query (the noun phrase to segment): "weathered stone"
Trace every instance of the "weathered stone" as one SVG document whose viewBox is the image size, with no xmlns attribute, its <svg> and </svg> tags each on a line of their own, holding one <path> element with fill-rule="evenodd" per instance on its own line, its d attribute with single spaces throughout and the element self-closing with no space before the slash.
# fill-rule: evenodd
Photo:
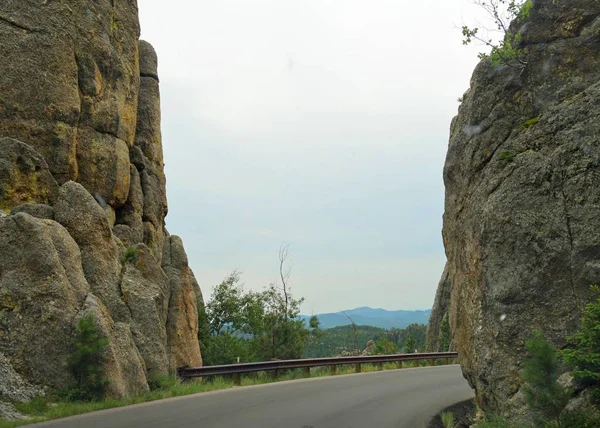
<svg viewBox="0 0 600 428">
<path fill-rule="evenodd" d="M 79 172 L 78 181 L 92 194 L 99 194 L 110 206 L 119 207 L 124 204 L 127 199 L 130 183 L 130 171 L 129 150 L 125 142 L 109 134 L 102 134 L 90 128 L 81 128 L 79 131 L 77 151 L 77 157 L 79 165 Z"/>
<path fill-rule="evenodd" d="M 31 401 L 35 397 L 44 395 L 44 392 L 42 388 L 32 385 L 15 371 L 10 362 L 1 352 L 0 355 L 0 401 L 22 402 L 23 403 Z M 0 410 L 0 415 L 2 414 Z"/>
<path fill-rule="evenodd" d="M 168 280 L 160 266 L 145 245 L 141 244 L 130 248 L 131 259 L 125 262 L 124 273 L 121 288 L 124 299 L 131 313 L 132 321 L 132 331 L 135 342 L 145 362 L 148 380 L 155 380 L 169 373 L 169 364 L 167 348 L 167 336 L 166 327 L 170 293 Z"/>
<path fill-rule="evenodd" d="M 143 222 L 142 217 L 144 200 L 138 170 L 131 164 L 130 171 L 130 187 L 127 202 L 117 212 L 116 221 L 117 225 L 113 231 L 123 242 L 127 246 L 134 245 L 143 242 Z"/>
<path fill-rule="evenodd" d="M 0 401 L 0 419 L 11 421 L 12 420 L 18 420 L 26 418 L 24 415 L 17 411 L 13 404 L 6 402 Z"/>
<path fill-rule="evenodd" d="M 161 262 L 163 248 L 165 240 L 165 233 L 164 229 L 157 229 L 152 222 L 143 222 L 143 241 L 147 246 L 157 261 L 157 262 Z"/>
<path fill-rule="evenodd" d="M 599 223 L 600 196 L 596 190 L 600 185 L 600 36 L 599 30 L 600 4 L 594 0 L 567 2 L 539 0 L 534 3 L 529 21 L 522 29 L 524 43 L 537 43 L 525 46 L 528 64 L 523 71 L 507 67 L 493 67 L 486 59 L 475 69 L 470 88 L 453 122 L 444 173 L 446 192 L 443 235 L 448 261 L 448 280 L 451 285 L 449 308 L 451 330 L 466 378 L 476 390 L 480 407 L 488 411 L 508 415 L 520 413 L 523 405 L 519 365 L 524 356 L 524 341 L 536 330 L 541 330 L 555 346 L 564 346 L 566 337 L 577 328 L 582 307 L 589 298 L 589 286 L 596 283 L 600 274 L 600 235 L 596 233 Z"/>
<path fill-rule="evenodd" d="M 141 393 L 149 390 L 145 374 L 144 362 L 134 343 L 129 324 L 123 323 L 115 323 L 111 317 L 108 310 L 97 297 L 90 293 L 86 298 L 81 310 L 74 319 L 74 326 L 80 319 L 90 316 L 92 317 L 101 337 L 109 339 L 102 356 L 104 372 L 109 380 L 106 395 L 116 397 L 125 397 Z"/>
<path fill-rule="evenodd" d="M 159 80 L 158 73 L 158 60 L 156 52 L 152 45 L 146 41 L 140 40 L 139 43 L 139 57 L 140 77 L 149 77 L 157 81 Z"/>
<path fill-rule="evenodd" d="M 38 203 L 47 204 L 52 200 L 58 189 L 57 184 L 50 173 L 47 165 L 42 156 L 29 145 L 10 138 L 0 138 L 0 210 L 10 212 L 12 208 L 27 203 Z"/>
<path fill-rule="evenodd" d="M 441 335 L 440 328 L 445 316 L 448 316 L 451 291 L 451 284 L 449 279 L 447 263 L 439 283 L 433 307 L 431 312 L 426 334 L 426 341 L 425 346 L 427 352 L 447 352 L 449 349 L 440 349 L 440 343 Z"/>
<path fill-rule="evenodd" d="M 164 173 L 164 166 L 161 133 L 160 95 L 157 71 L 157 56 L 152 46 L 141 40 L 139 45 L 140 61 L 140 85 L 136 133 L 134 147 L 132 155 L 133 161 L 140 173 L 141 184 L 143 195 L 143 221 L 151 223 L 152 227 L 145 226 L 144 241 L 152 251 L 159 262 L 162 256 L 162 245 L 164 241 L 164 219 L 167 214 L 166 181 Z"/>
<path fill-rule="evenodd" d="M 193 288 L 198 285 L 192 271 L 188 265 L 188 260 L 181 239 L 176 236 L 170 236 L 166 238 L 163 259 L 163 269 L 169 279 L 171 292 L 169 306 L 167 326 L 168 348 L 170 358 L 171 370 L 173 371 L 182 366 L 202 366 L 202 361 L 197 337 L 198 328 L 197 296 Z"/>
<path fill-rule="evenodd" d="M 103 362 L 110 381 L 109 395 L 122 397 L 148 390 L 147 379 L 154 380 L 181 365 L 200 365 L 196 306 L 203 299 L 179 240 L 168 253 L 169 262 L 161 269 L 166 230 L 167 201 L 160 124 L 160 102 L 156 52 L 147 42 L 138 42 L 139 30 L 136 1 L 45 1 L 38 4 L 20 0 L 0 1 L 0 137 L 0 156 L 0 349 L 15 372 L 27 380 L 37 380 L 53 388 L 67 387 L 73 379 L 64 364 L 77 320 L 91 314 L 103 336 L 109 340 Z M 126 249 L 135 245 L 138 253 L 133 261 Z"/>
<path fill-rule="evenodd" d="M 0 219 L 0 351 L 8 360 L 14 370 L 26 379 L 33 379 L 54 387 L 67 387 L 72 379 L 65 365 L 72 329 L 72 320 L 79 310 L 89 289 L 81 267 L 81 255 L 76 243 L 62 226 L 50 220 L 40 220 L 22 213 Z"/>
<path fill-rule="evenodd" d="M 43 204 L 39 204 L 32 203 L 21 205 L 16 207 L 11 210 L 11 216 L 20 213 L 18 212 L 23 212 L 37 218 L 42 219 L 54 220 L 54 211 L 53 207 Z"/>
<path fill-rule="evenodd" d="M 79 143 L 78 131 L 83 127 L 93 128 L 104 134 L 110 134 L 131 146 L 134 138 L 137 110 L 137 93 L 139 86 L 138 48 L 139 27 L 136 2 L 82 2 L 74 0 L 36 4 L 19 0 L 4 0 L 0 6 L 0 55 L 3 59 L 0 65 L 0 91 L 3 95 L 0 101 L 0 135 L 26 140 L 44 156 L 57 180 L 61 183 L 77 178 L 78 165 L 75 156 L 75 149 Z"/>
<path fill-rule="evenodd" d="M 83 270 L 93 293 L 107 306 L 113 319 L 117 321 L 128 321 L 130 317 L 129 311 L 121 298 L 120 281 L 121 271 L 120 252 L 116 242 L 116 238 L 112 235 L 105 212 L 95 199 L 79 184 L 74 182 L 67 182 L 60 188 L 55 207 L 55 219 L 62 224 L 77 243 L 81 251 Z"/>
</svg>

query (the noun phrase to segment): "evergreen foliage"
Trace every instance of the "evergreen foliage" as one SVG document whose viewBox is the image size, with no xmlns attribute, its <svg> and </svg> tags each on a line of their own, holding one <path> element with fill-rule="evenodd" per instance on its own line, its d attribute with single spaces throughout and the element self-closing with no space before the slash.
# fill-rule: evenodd
<svg viewBox="0 0 600 428">
<path fill-rule="evenodd" d="M 66 398 L 77 401 L 79 400 L 88 401 L 96 400 L 102 398 L 108 384 L 108 380 L 104 373 L 102 362 L 102 354 L 104 349 L 108 344 L 108 340 L 101 337 L 95 324 L 93 317 L 90 315 L 79 320 L 76 326 L 76 332 L 73 344 L 73 350 L 68 356 L 67 363 L 69 368 L 75 379 L 75 385 L 65 392 Z"/>
<path fill-rule="evenodd" d="M 585 306 L 582 315 L 580 331 L 568 338 L 569 347 L 562 352 L 566 363 L 574 368 L 573 373 L 575 378 L 581 386 L 600 386 L 600 288 L 596 287 L 591 287 L 597 298 Z"/>
<path fill-rule="evenodd" d="M 439 352 L 448 352 L 450 347 L 451 341 L 451 335 L 449 321 L 449 315 L 447 311 L 442 320 L 440 327 L 440 337 Z"/>
<path fill-rule="evenodd" d="M 525 384 L 523 389 L 527 404 L 533 409 L 539 410 L 546 420 L 555 421 L 560 427 L 560 417 L 572 394 L 558 383 L 558 377 L 563 373 L 558 357 L 558 352 L 543 336 L 540 332 L 536 332 L 525 343 L 527 356 L 523 362 L 523 368 L 521 376 Z"/>
<path fill-rule="evenodd" d="M 388 330 L 379 327 L 360 325 L 356 326 L 356 337 L 360 352 L 367 347 L 369 340 L 373 340 L 376 344 L 376 352 L 382 354 L 391 353 L 395 353 L 404 348 L 408 336 L 411 335 L 415 343 L 415 347 L 421 351 L 424 347 L 425 341 L 426 325 L 416 324 L 412 324 L 404 329 L 393 328 Z M 329 357 L 338 355 L 344 352 L 351 352 L 355 350 L 354 337 L 355 331 L 351 325 L 346 325 L 325 329 L 320 331 L 320 336 L 313 340 L 309 340 L 306 345 L 304 352 L 304 357 L 310 358 L 315 357 Z M 383 352 L 384 346 L 387 351 L 393 352 Z"/>
<path fill-rule="evenodd" d="M 414 353 L 416 348 L 416 343 L 412 335 L 410 333 L 406 341 L 404 349 L 404 353 Z"/>
</svg>

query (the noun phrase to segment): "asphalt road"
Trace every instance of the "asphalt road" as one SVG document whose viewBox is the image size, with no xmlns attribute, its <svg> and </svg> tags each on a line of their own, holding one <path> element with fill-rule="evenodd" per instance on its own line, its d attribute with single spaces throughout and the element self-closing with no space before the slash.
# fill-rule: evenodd
<svg viewBox="0 0 600 428">
<path fill-rule="evenodd" d="M 335 376 L 285 382 L 249 387 L 243 387 L 176 398 L 87 414 L 35 425 L 36 427 L 87 428 L 119 428 L 123 427 L 146 428 L 184 427 L 213 428 L 424 428 L 432 417 L 448 406 L 473 397 L 474 393 L 463 378 L 459 365 L 443 366 Z"/>
</svg>

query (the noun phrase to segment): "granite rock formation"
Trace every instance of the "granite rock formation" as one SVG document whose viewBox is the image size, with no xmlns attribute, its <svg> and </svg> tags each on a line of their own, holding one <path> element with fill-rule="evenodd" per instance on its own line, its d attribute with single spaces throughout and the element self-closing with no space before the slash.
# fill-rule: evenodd
<svg viewBox="0 0 600 428">
<path fill-rule="evenodd" d="M 160 100 L 156 53 L 150 44 L 139 40 L 138 10 L 136 0 L 83 2 L 72 0 L 56 1 L 8 0 L 0 2 L 0 190 L 0 379 L 5 372 L 37 392 L 41 387 L 61 388 L 73 381 L 65 363 L 76 324 L 81 317 L 92 315 L 99 330 L 110 341 L 102 360 L 110 380 L 109 395 L 126 396 L 147 390 L 149 381 L 174 372 L 179 365 L 201 366 L 202 362 L 198 343 L 197 304 L 203 304 L 200 289 L 189 266 L 181 240 L 166 231 L 167 201 L 160 125 Z M 0 402 L 14 400 L 0 387 Z"/>
<path fill-rule="evenodd" d="M 555 346 L 565 346 L 565 337 L 578 327 L 581 310 L 590 297 L 589 286 L 597 283 L 600 275 L 600 236 L 597 232 L 600 221 L 600 125 L 600 3 L 595 0 L 535 0 L 529 19 L 513 24 L 512 29 L 521 32 L 527 66 L 523 69 L 492 65 L 489 60 L 483 60 L 476 69 L 457 116 L 453 119 L 444 175 L 446 189 L 443 237 L 448 262 L 431 317 L 429 344 L 434 347 L 440 322 L 448 311 L 454 346 L 459 353 L 465 377 L 476 390 L 479 404 L 486 410 L 512 416 L 520 414 L 524 406 L 518 371 L 524 352 L 524 341 L 536 330 L 541 330 Z"/>
</svg>

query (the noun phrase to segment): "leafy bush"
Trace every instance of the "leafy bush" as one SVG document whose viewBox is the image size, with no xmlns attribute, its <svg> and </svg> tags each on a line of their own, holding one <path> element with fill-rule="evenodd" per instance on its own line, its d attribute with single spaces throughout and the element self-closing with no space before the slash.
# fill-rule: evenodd
<svg viewBox="0 0 600 428">
<path fill-rule="evenodd" d="M 388 339 L 384 338 L 376 342 L 376 345 L 375 354 L 382 355 L 388 355 L 395 354 L 399 351 L 396 345 Z"/>
<path fill-rule="evenodd" d="M 522 37 L 520 33 L 511 30 L 510 25 L 514 19 L 524 20 L 529 17 L 533 4 L 533 0 L 475 0 L 474 3 L 482 8 L 488 15 L 491 19 L 493 28 L 482 28 L 476 27 L 472 28 L 466 25 L 462 27 L 463 41 L 463 45 L 469 45 L 475 40 L 491 49 L 489 54 L 482 53 L 478 54 L 481 59 L 488 57 L 493 65 L 506 65 L 514 68 L 523 69 L 527 64 L 525 57 L 525 53 L 520 46 Z M 489 34 L 498 31 L 503 35 L 499 41 L 495 42 Z"/>
<path fill-rule="evenodd" d="M 101 337 L 95 324 L 92 315 L 80 319 L 76 326 L 76 332 L 73 344 L 73 351 L 68 355 L 67 363 L 70 370 L 75 379 L 75 385 L 61 394 L 70 401 L 77 401 L 81 400 L 86 401 L 96 400 L 102 398 L 108 384 L 108 381 L 104 373 L 102 362 L 102 354 L 104 349 L 108 344 L 108 340 Z"/>
</svg>

